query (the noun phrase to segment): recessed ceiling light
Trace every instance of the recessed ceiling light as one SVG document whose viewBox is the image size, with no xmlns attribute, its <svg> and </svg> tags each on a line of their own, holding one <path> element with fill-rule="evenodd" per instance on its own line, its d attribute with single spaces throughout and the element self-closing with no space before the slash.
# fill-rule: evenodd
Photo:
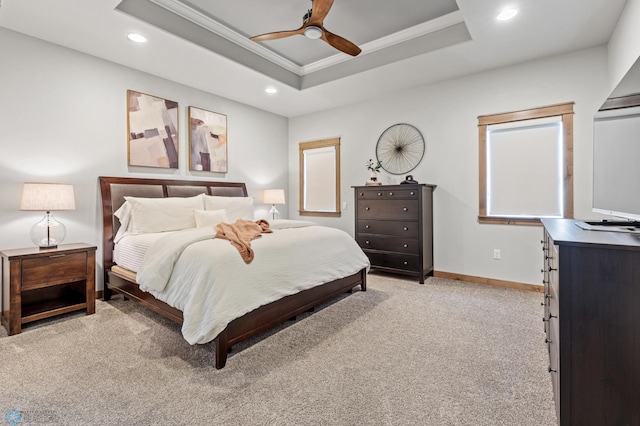
<svg viewBox="0 0 640 426">
<path fill-rule="evenodd" d="M 269 87 L 265 89 L 265 92 L 269 94 L 274 94 L 278 92 L 276 88 L 272 87 Z"/>
<path fill-rule="evenodd" d="M 513 8 L 510 8 L 502 10 L 496 17 L 499 20 L 503 21 L 512 19 L 514 17 L 518 14 L 518 9 Z"/>
<path fill-rule="evenodd" d="M 127 35 L 128 39 L 137 43 L 143 43 L 147 42 L 147 38 L 144 36 L 140 34 L 136 33 L 131 33 Z"/>
</svg>

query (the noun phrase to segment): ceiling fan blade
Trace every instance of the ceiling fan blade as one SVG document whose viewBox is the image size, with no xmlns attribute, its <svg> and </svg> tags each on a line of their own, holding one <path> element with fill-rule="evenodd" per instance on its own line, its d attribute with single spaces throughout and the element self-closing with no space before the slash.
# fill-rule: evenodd
<svg viewBox="0 0 640 426">
<path fill-rule="evenodd" d="M 334 0 L 313 0 L 311 17 L 307 25 L 313 25 L 322 26 L 324 19 L 328 13 L 332 6 Z"/>
<path fill-rule="evenodd" d="M 304 26 L 296 30 L 284 31 L 273 32 L 251 37 L 250 40 L 254 41 L 258 41 L 273 40 L 287 37 L 295 35 L 304 34 Z"/>
<path fill-rule="evenodd" d="M 352 56 L 356 56 L 361 53 L 361 49 L 356 45 L 350 41 L 342 37 L 332 33 L 323 28 L 323 33 L 321 38 L 330 45 L 339 50 Z"/>
</svg>

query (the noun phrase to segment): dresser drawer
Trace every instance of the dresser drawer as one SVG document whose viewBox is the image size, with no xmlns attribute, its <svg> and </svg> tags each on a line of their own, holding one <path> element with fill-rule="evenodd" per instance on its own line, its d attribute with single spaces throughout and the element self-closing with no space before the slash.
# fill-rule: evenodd
<svg viewBox="0 0 640 426">
<path fill-rule="evenodd" d="M 417 200 L 362 200 L 358 202 L 357 213 L 359 218 L 364 219 L 374 219 L 405 220 L 418 220 L 419 216 L 419 204 Z"/>
<path fill-rule="evenodd" d="M 557 337 L 557 327 L 551 326 L 548 340 L 549 354 L 549 371 L 551 378 L 552 386 L 557 418 L 560 419 L 560 374 L 559 351 L 559 341 Z"/>
<path fill-rule="evenodd" d="M 357 220 L 357 233 L 366 234 L 376 234 L 398 236 L 417 236 L 419 232 L 419 226 L 418 222 L 413 221 L 391 221 L 369 220 Z"/>
<path fill-rule="evenodd" d="M 39 257 L 23 260 L 21 265 L 22 285 L 23 290 L 62 283 L 84 280 L 87 278 L 87 253 L 63 254 L 55 254 L 45 257 Z"/>
<path fill-rule="evenodd" d="M 397 189 L 392 190 L 379 188 L 377 189 L 364 189 L 356 191 L 356 198 L 359 199 L 418 199 L 418 195 L 419 193 L 418 189 Z"/>
<path fill-rule="evenodd" d="M 415 254 L 415 255 L 419 254 L 419 240 L 399 237 L 392 237 L 372 235 L 366 235 L 368 236 L 361 235 L 356 238 L 359 245 L 364 249 L 387 251 L 391 252 Z"/>
<path fill-rule="evenodd" d="M 363 250 L 370 260 L 372 267 L 383 267 L 411 271 L 415 271 L 419 268 L 418 256 L 407 254 L 393 254 L 374 252 Z"/>
</svg>

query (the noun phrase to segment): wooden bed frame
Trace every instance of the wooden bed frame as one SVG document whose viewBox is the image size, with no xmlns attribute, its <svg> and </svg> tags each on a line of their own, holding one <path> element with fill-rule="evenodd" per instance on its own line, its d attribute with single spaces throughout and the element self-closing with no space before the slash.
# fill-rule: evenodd
<svg viewBox="0 0 640 426">
<path fill-rule="evenodd" d="M 102 202 L 103 230 L 103 238 L 104 300 L 108 301 L 114 292 L 133 300 L 169 319 L 181 324 L 183 320 L 182 312 L 155 298 L 151 294 L 141 290 L 132 275 L 112 271 L 113 263 L 114 238 L 120 225 L 118 220 L 113 214 L 124 202 L 124 196 L 131 196 L 155 198 L 164 197 L 187 197 L 201 194 L 246 197 L 247 193 L 245 183 L 159 179 L 112 177 L 99 177 Z M 319 304 L 332 299 L 359 286 L 366 292 L 366 270 L 364 269 L 352 275 L 308 289 L 262 306 L 234 320 L 214 339 L 216 353 L 215 366 L 218 370 L 225 366 L 227 355 L 232 346 L 259 333 L 311 309 Z"/>
</svg>

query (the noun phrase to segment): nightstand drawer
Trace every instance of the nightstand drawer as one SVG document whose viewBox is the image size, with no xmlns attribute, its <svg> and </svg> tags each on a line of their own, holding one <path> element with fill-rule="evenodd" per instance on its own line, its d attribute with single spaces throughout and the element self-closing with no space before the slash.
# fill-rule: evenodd
<svg viewBox="0 0 640 426">
<path fill-rule="evenodd" d="M 358 236 L 357 239 L 358 244 L 364 249 L 376 250 L 401 253 L 418 254 L 419 252 L 419 240 L 399 237 L 389 237 L 373 235 L 373 236 L 367 235 L 369 236 Z"/>
<path fill-rule="evenodd" d="M 22 260 L 22 289 L 25 290 L 82 280 L 87 279 L 87 254 L 84 252 L 71 254 L 59 253 L 53 253 L 49 256 Z"/>
</svg>

